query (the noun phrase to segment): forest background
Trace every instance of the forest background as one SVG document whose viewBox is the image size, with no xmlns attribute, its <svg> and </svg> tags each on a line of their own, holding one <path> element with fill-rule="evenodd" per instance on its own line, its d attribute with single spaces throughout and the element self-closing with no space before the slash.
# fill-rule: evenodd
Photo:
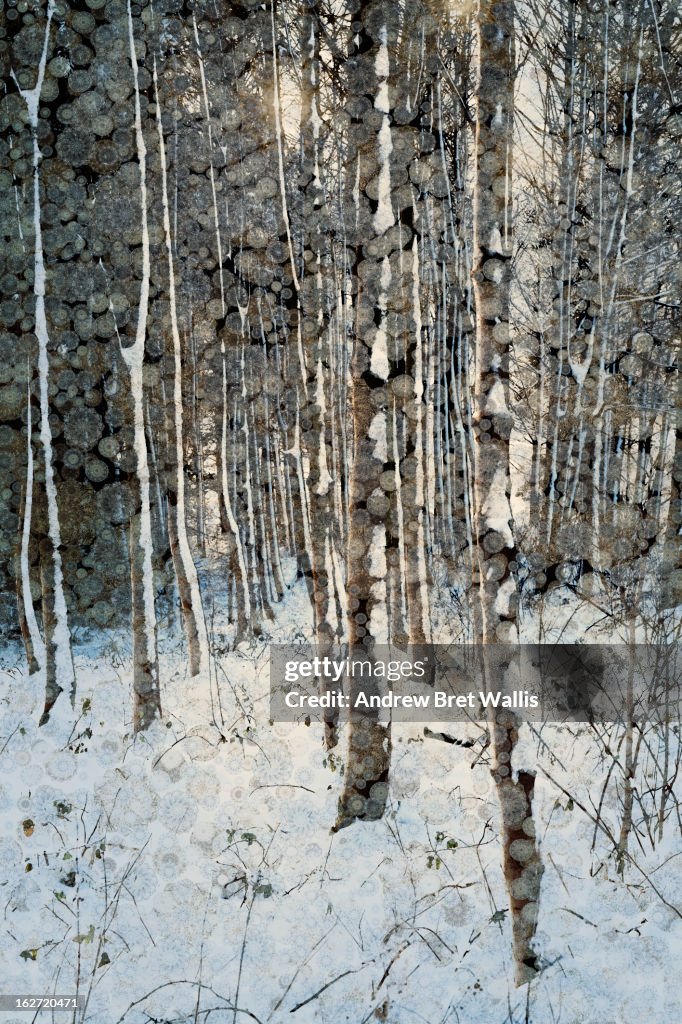
<svg viewBox="0 0 682 1024">
<path fill-rule="evenodd" d="M 525 0 L 442 6 L 432 2 L 126 3 L 7 0 L 0 40 L 5 91 L 0 104 L 0 496 L 0 613 L 6 643 L 7 711 L 32 718 L 4 737 L 8 757 L 24 730 L 73 760 L 89 751 L 98 699 L 113 702 L 112 744 L 158 743 L 165 722 L 179 744 L 204 725 L 216 731 L 210 747 L 245 745 L 266 725 L 256 683 L 268 641 L 314 638 L 323 653 L 340 641 L 358 645 L 528 641 L 676 645 L 682 576 L 679 418 L 680 14 L 667 0 L 550 4 Z M 606 774 L 601 800 L 583 807 L 618 878 L 633 870 L 633 847 L 655 853 L 680 826 L 674 788 L 680 752 L 675 709 L 661 722 L 565 733 L 535 749 L 514 716 L 477 724 L 474 765 L 489 769 L 504 911 L 496 904 L 516 987 L 544 976 L 536 931 L 548 866 L 537 837 L 536 781 L 543 756 L 583 741 Z M 359 852 L 394 815 L 396 735 L 375 717 L 342 729 L 329 717 L 318 757 L 335 805 L 319 819 L 339 833 L 352 824 Z M 412 740 L 440 750 L 464 739 L 425 730 Z M 17 833 L 18 850 L 42 822 L 27 812 Z M 68 820 L 77 802 L 59 798 L 49 811 Z M 112 963 L 101 938 L 92 978 Z M 404 1019 L 381 994 L 379 1019 Z M 243 891 L 262 896 L 262 865 Z M 36 944 L 20 951 L 23 966 L 37 962 Z M 460 845 L 441 827 L 436 846 Z M 569 778 L 553 794 L 574 801 Z M 32 700 L 17 702 L 16 678 Z"/>
</svg>

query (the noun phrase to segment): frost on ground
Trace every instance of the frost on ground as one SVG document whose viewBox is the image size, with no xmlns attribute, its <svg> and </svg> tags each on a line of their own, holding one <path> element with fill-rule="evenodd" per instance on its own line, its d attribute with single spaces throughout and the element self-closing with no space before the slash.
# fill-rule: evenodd
<svg viewBox="0 0 682 1024">
<path fill-rule="evenodd" d="M 162 656 L 164 719 L 133 740 L 130 716 L 130 654 L 120 637 L 110 636 L 107 657 L 77 657 L 78 721 L 67 741 L 57 721 L 40 730 L 41 677 L 27 675 L 17 652 L 4 656 L 0 734 L 0 861 L 2 990 L 7 993 L 82 994 L 85 1009 L 53 1018 L 98 1024 L 165 1022 L 353 1022 L 502 1024 L 506 1022 L 632 1024 L 651 1019 L 663 1024 L 682 1021 L 682 994 L 671 982 L 671 964 L 680 950 L 682 898 L 678 820 L 668 819 L 661 840 L 634 843 L 621 876 L 608 831 L 617 827 L 622 772 L 587 725 L 525 731 L 523 755 L 539 765 L 535 800 L 544 868 L 538 941 L 545 968 L 531 988 L 514 989 L 506 894 L 501 870 L 497 804 L 478 725 L 451 727 L 458 739 L 475 741 L 469 748 L 425 739 L 423 726 L 396 726 L 389 813 L 381 822 L 357 823 L 332 837 L 343 760 L 322 750 L 321 727 L 269 723 L 267 642 L 233 648 L 214 628 L 211 676 L 190 679 L 180 645 Z M 272 639 L 286 641 L 307 618 L 305 594 L 294 589 Z M 6 1024 L 26 1024 L 27 1014 L 5 1015 Z"/>
</svg>

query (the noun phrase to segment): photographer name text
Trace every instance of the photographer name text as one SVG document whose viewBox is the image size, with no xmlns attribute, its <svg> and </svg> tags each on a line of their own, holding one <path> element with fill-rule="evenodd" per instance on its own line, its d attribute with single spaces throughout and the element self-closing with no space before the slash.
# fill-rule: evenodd
<svg viewBox="0 0 682 1024">
<path fill-rule="evenodd" d="M 284 700 L 287 707 L 293 709 L 305 709 L 330 708 L 358 710 L 407 708 L 414 709 L 476 708 L 480 705 L 486 708 L 519 709 L 539 707 L 539 697 L 526 690 L 516 690 L 511 692 L 495 691 L 473 691 L 463 694 L 454 694 L 443 691 L 435 691 L 430 694 L 398 694 L 392 691 L 384 694 L 369 694 L 361 691 L 352 697 L 340 691 L 330 691 L 320 694 L 310 694 L 292 690 L 286 694 Z"/>
</svg>

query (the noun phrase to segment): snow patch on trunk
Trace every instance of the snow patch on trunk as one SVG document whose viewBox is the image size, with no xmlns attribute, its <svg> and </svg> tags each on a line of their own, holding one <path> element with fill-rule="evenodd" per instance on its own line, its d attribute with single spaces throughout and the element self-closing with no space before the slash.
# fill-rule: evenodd
<svg viewBox="0 0 682 1024">
<path fill-rule="evenodd" d="M 392 280 L 392 276 L 389 257 L 385 256 L 383 260 L 380 281 L 380 292 L 378 302 L 381 318 L 380 325 L 377 329 L 372 346 L 370 369 L 373 374 L 383 380 L 388 379 L 390 369 L 389 364 L 387 346 L 386 318 L 388 290 Z"/>
<path fill-rule="evenodd" d="M 385 412 L 381 411 L 375 414 L 368 429 L 368 437 L 375 442 L 373 457 L 383 464 L 388 461 L 387 425 Z"/>
<path fill-rule="evenodd" d="M 388 89 L 389 59 L 387 41 L 387 29 L 384 25 L 379 32 L 380 44 L 375 63 L 375 70 L 379 83 L 375 100 L 375 109 L 384 113 L 378 138 L 379 148 L 378 206 L 374 218 L 374 227 L 379 236 L 395 224 L 395 220 L 391 200 L 391 183 L 390 160 L 393 149 L 390 122 L 388 114 L 390 109 Z"/>
<path fill-rule="evenodd" d="M 503 536 L 506 546 L 512 548 L 514 543 L 510 525 L 511 512 L 506 491 L 506 482 L 507 478 L 504 466 L 498 466 L 496 470 L 481 510 L 481 517 L 487 530 L 493 530 Z"/>
</svg>

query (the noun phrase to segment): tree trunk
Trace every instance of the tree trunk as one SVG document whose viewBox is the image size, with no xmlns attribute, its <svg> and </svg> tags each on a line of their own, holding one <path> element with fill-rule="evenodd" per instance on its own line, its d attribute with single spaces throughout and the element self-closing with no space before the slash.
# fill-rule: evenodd
<svg viewBox="0 0 682 1024">
<path fill-rule="evenodd" d="M 302 411 L 301 443 L 308 459 L 308 472 L 305 489 L 310 525 L 310 552 L 304 569 L 313 610 L 315 636 L 319 657 L 330 656 L 338 639 L 338 625 L 332 621 L 333 580 L 329 568 L 331 547 L 336 543 L 337 533 L 333 520 L 334 477 L 331 471 L 331 397 L 332 377 L 330 371 L 331 340 L 330 335 L 330 312 L 325 294 L 330 272 L 330 249 L 327 220 L 329 214 L 321 176 L 323 157 L 320 130 L 322 123 L 319 111 L 320 55 L 320 26 L 316 4 L 303 0 L 300 31 L 301 53 L 301 142 L 299 195 L 301 266 L 298 312 L 304 365 L 305 387 L 301 390 L 305 401 Z M 337 714 L 336 709 L 325 709 L 325 748 L 332 749 L 338 743 Z M 310 258 L 303 259 L 303 249 Z"/>
<path fill-rule="evenodd" d="M 136 148 L 140 173 L 140 196 L 142 231 L 142 277 L 134 345 L 121 350 L 129 372 L 133 406 L 134 446 L 140 499 L 139 512 L 132 518 L 129 531 L 133 650 L 134 732 L 146 728 L 161 710 L 158 670 L 155 602 L 152 557 L 152 541 L 150 495 L 150 480 L 144 421 L 143 370 L 150 283 L 150 264 L 146 174 L 146 149 L 142 128 L 138 73 L 130 0 L 128 6 L 129 50 L 134 82 Z"/>
<path fill-rule="evenodd" d="M 173 483 L 168 482 L 169 516 L 168 526 L 169 540 L 181 603 L 184 628 L 189 650 L 190 672 L 193 676 L 208 670 L 209 664 L 208 638 L 198 576 L 190 548 L 186 525 L 184 456 L 182 376 L 182 355 L 177 313 L 175 280 L 168 197 L 165 146 L 161 117 L 156 64 L 154 64 L 154 79 L 163 207 L 163 221 L 169 280 L 169 302 L 173 351 L 173 418 L 168 435 L 174 439 L 174 472 L 171 476 Z M 171 418 L 166 401 L 167 420 Z M 200 502 L 204 491 L 200 488 Z"/>
<path fill-rule="evenodd" d="M 19 571 L 16 575 L 17 602 L 20 626 L 30 674 L 38 671 L 45 663 L 45 645 L 39 630 L 31 590 L 31 571 L 30 550 L 34 480 L 34 464 L 32 442 L 32 426 L 30 392 L 30 385 L 27 395 L 27 434 L 26 453 L 27 457 L 26 480 L 23 491 L 23 505 L 20 516 L 21 530 L 19 541 Z"/>
<path fill-rule="evenodd" d="M 44 670 L 45 674 L 45 701 L 39 725 L 45 725 L 49 720 L 51 711 L 63 689 L 58 678 L 57 668 L 58 656 L 55 640 L 55 634 L 57 627 L 57 620 L 55 608 L 53 569 L 51 562 L 49 541 L 45 540 L 41 546 L 40 565 L 41 597 L 43 630 L 45 638 Z"/>
<path fill-rule="evenodd" d="M 220 440 L 218 462 L 220 477 L 220 495 L 221 521 L 224 530 L 230 530 L 233 539 L 234 549 L 231 565 L 236 583 L 236 611 L 235 618 L 238 640 L 243 636 L 251 619 L 251 601 L 245 550 L 239 526 L 234 513 L 228 478 L 227 453 L 228 401 L 226 354 L 224 340 L 221 344 L 222 395 L 221 435 Z"/>
<path fill-rule="evenodd" d="M 362 657 L 371 659 L 375 644 L 388 643 L 387 584 L 387 514 L 391 506 L 389 477 L 395 477 L 394 455 L 389 453 L 388 415 L 388 379 L 398 375 L 399 358 L 392 337 L 389 342 L 386 309 L 393 276 L 388 255 L 377 261 L 371 285 L 364 287 L 358 272 L 361 249 L 371 237 L 380 238 L 396 224 L 392 206 L 390 161 L 392 149 L 388 84 L 389 72 L 388 25 L 377 21 L 377 6 L 365 1 L 356 14 L 358 29 L 347 65 L 349 97 L 358 93 L 373 112 L 378 129 L 368 139 L 362 112 L 352 116 L 349 132 L 349 178 L 348 188 L 347 233 L 355 248 L 351 260 L 351 275 L 357 290 L 351 373 L 351 408 L 353 431 L 353 456 L 350 470 L 347 563 L 347 614 L 349 651 L 362 650 Z M 334 830 L 357 821 L 381 818 L 386 807 L 391 750 L 390 727 L 380 722 L 377 708 L 363 714 L 351 713 L 344 783 Z M 369 201 L 365 189 L 372 178 L 377 183 L 377 199 Z M 398 8 L 392 4 L 386 14 L 395 30 Z M 353 708 L 358 685 L 352 677 L 350 693 Z"/>
<path fill-rule="evenodd" d="M 52 593 L 43 595 L 49 608 L 48 618 L 50 625 L 49 635 L 44 622 L 46 654 L 46 686 L 45 709 L 40 724 L 47 723 L 49 712 L 59 693 L 69 688 L 72 705 L 75 700 L 76 681 L 73 667 L 67 609 L 64 591 L 61 555 L 61 533 L 56 484 L 53 463 L 53 444 L 49 401 L 50 369 L 48 348 L 49 341 L 45 302 L 46 278 L 42 235 L 40 181 L 40 166 L 42 158 L 38 139 L 39 107 L 47 60 L 51 21 L 56 9 L 54 3 L 49 0 L 43 44 L 34 89 L 24 90 L 16 84 L 26 105 L 32 137 L 34 251 L 33 284 L 35 303 L 35 332 L 38 343 L 39 393 L 40 397 L 40 436 L 44 465 L 45 491 L 47 507 L 49 545 L 52 568 L 43 575 L 43 584 L 52 586 Z"/>
<path fill-rule="evenodd" d="M 152 569 L 143 539 L 144 529 L 141 515 L 136 515 L 129 523 L 129 549 L 131 580 L 131 623 L 133 642 L 133 725 L 135 733 L 145 730 L 156 717 L 161 717 L 161 708 L 156 641 L 155 633 L 149 633 L 149 615 L 147 601 L 146 573 Z"/>
<path fill-rule="evenodd" d="M 476 638 L 482 645 L 485 686 L 492 682 L 492 667 L 487 646 L 495 642 L 515 642 L 517 597 L 514 576 L 517 556 L 511 508 L 509 378 L 512 349 L 510 333 L 511 219 L 511 166 L 513 137 L 515 56 L 513 0 L 484 0 L 478 10 L 477 33 L 479 43 L 474 202 L 474 291 L 476 311 L 476 362 L 474 390 L 474 541 L 480 601 L 477 609 Z M 540 967 L 532 945 L 536 927 L 542 866 L 535 838 L 532 804 L 535 777 L 533 772 L 514 770 L 513 760 L 520 724 L 516 716 L 491 712 L 489 722 L 493 757 L 492 772 L 501 806 L 504 875 L 509 894 L 516 984 L 521 985 L 533 978 Z"/>
</svg>

